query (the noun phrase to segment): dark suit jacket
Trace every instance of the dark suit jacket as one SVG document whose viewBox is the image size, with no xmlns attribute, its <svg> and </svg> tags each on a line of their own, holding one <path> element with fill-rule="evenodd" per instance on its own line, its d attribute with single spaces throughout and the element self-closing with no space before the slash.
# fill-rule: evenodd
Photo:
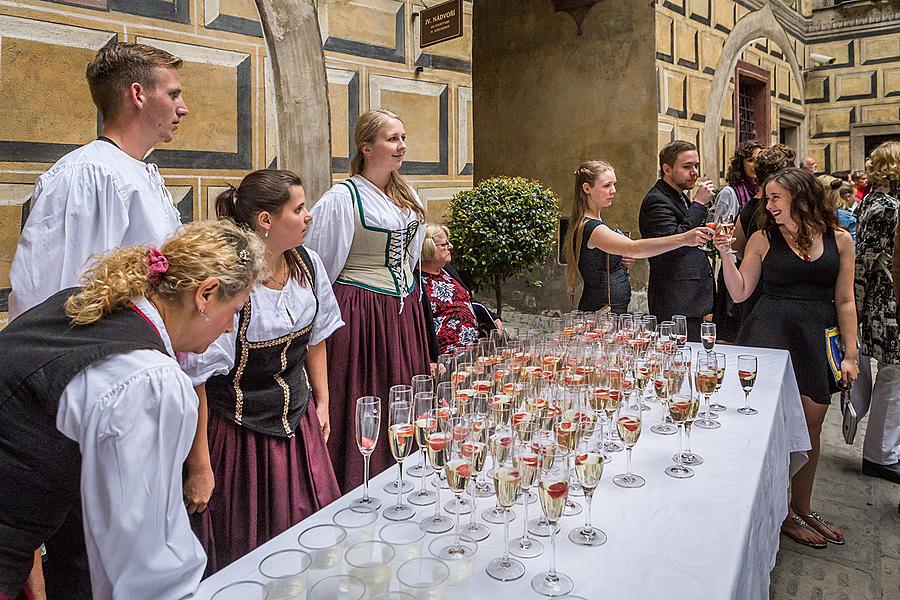
<svg viewBox="0 0 900 600">
<path fill-rule="evenodd" d="M 713 300 L 713 277 L 711 265 L 704 251 L 691 247 L 683 247 L 649 259 L 650 269 L 648 292 L 649 311 L 661 320 L 670 319 L 672 314 L 681 314 L 690 318 L 701 317 L 712 312 Z M 685 206 L 682 195 L 674 188 L 662 180 L 658 180 L 654 187 L 648 192 L 642 203 L 639 218 L 640 233 L 643 238 L 661 237 L 683 232 L 705 224 L 708 209 L 698 203 L 691 202 L 689 208 Z"/>
</svg>

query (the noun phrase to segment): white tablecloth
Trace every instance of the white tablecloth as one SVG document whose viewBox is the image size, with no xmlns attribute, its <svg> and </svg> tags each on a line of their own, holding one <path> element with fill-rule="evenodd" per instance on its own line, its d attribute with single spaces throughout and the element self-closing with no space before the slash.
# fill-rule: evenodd
<svg viewBox="0 0 900 600">
<path fill-rule="evenodd" d="M 720 414 L 721 428 L 714 430 L 692 429 L 693 450 L 706 458 L 692 479 L 677 480 L 663 473 L 677 449 L 678 436 L 660 436 L 649 432 L 649 425 L 659 422 L 660 405 L 645 415 L 645 429 L 633 452 L 632 469 L 648 481 L 641 489 L 621 489 L 612 483 L 613 476 L 625 470 L 625 454 L 618 452 L 607 466 L 593 502 L 593 524 L 608 533 L 608 543 L 594 548 L 575 547 L 566 537 L 571 529 L 582 526 L 584 514 L 563 518 L 557 540 L 557 569 L 574 579 L 574 593 L 588 598 L 643 599 L 750 599 L 768 599 L 769 579 L 779 545 L 779 525 L 787 513 L 787 495 L 790 473 L 803 465 L 810 444 L 790 357 L 785 351 L 719 345 L 715 350 L 727 354 L 727 372 L 719 398 L 729 409 Z M 331 522 L 332 515 L 361 494 L 361 489 L 348 494 L 203 582 L 194 598 L 207 599 L 229 582 L 245 579 L 264 581 L 256 568 L 263 557 L 278 549 L 298 548 L 297 535 L 313 525 Z M 539 597 L 530 587 L 531 577 L 549 567 L 549 540 L 544 537 L 545 554 L 525 561 L 526 576 L 512 582 L 496 582 L 483 571 L 487 561 L 502 554 L 503 526 L 490 524 L 491 536 L 479 543 L 472 584 L 472 598 L 496 600 Z M 737 354 L 750 353 L 757 355 L 759 373 L 750 402 L 760 412 L 753 417 L 734 412 L 744 402 L 737 376 Z M 396 467 L 371 480 L 370 490 L 388 506 L 394 499 L 382 491 L 382 485 L 396 476 Z M 516 506 L 517 520 L 510 524 L 510 538 L 521 535 L 522 506 Z M 477 514 L 494 504 L 493 498 L 477 499 Z M 416 521 L 432 514 L 434 507 L 419 507 Z M 538 502 L 529 508 L 531 518 L 541 512 Z M 388 522 L 380 514 L 376 529 Z M 444 490 L 442 502 L 452 496 Z"/>
</svg>

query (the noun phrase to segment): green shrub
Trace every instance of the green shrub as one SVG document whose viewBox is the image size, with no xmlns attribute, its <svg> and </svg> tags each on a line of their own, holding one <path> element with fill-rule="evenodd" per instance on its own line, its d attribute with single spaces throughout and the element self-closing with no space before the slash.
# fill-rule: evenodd
<svg viewBox="0 0 900 600">
<path fill-rule="evenodd" d="M 502 308 L 501 285 L 506 279 L 542 266 L 554 248 L 559 214 L 557 197 L 551 190 L 542 186 L 539 182 L 518 177 L 494 177 L 480 182 L 475 188 L 456 194 L 450 204 L 448 225 L 454 247 L 454 263 L 471 274 L 478 287 L 493 287 L 496 297 L 498 317 Z"/>
</svg>

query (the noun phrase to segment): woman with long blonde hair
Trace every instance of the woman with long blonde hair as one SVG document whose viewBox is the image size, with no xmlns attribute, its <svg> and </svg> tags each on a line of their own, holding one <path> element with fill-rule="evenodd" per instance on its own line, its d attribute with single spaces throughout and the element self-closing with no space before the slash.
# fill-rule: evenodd
<svg viewBox="0 0 900 600">
<path fill-rule="evenodd" d="M 363 462 L 361 454 L 347 450 L 356 447 L 354 418 L 356 398 L 376 395 L 386 402 L 391 386 L 410 383 L 412 376 L 429 372 L 429 361 L 426 324 L 419 292 L 413 272 L 418 263 L 425 231 L 425 210 L 414 190 L 400 174 L 407 146 L 404 124 L 396 114 L 384 109 L 370 110 L 359 117 L 354 134 L 356 148 L 348 179 L 333 186 L 312 208 L 313 221 L 307 234 L 306 246 L 318 252 L 331 279 L 345 325 L 327 341 L 331 434 L 328 443 L 337 480 L 344 493 L 363 482 Z M 379 443 L 370 457 L 373 476 L 395 463 L 387 443 Z M 387 418 L 381 420 L 381 438 L 387 440 Z M 370 507 L 381 505 L 377 498 L 370 498 Z"/>
<path fill-rule="evenodd" d="M 192 594 L 200 581 L 207 558 L 191 530 L 182 501 L 182 466 L 194 438 L 198 416 L 197 398 L 190 380 L 175 361 L 176 352 L 203 352 L 222 333 L 229 330 L 264 267 L 264 250 L 256 235 L 227 222 L 207 221 L 191 225 L 156 248 L 144 246 L 123 247 L 100 257 L 82 278 L 82 287 L 63 290 L 16 318 L 0 334 L 0 482 L 0 597 L 16 598 L 32 568 L 34 552 L 66 519 L 81 512 L 94 598 L 181 598 Z"/>
<path fill-rule="evenodd" d="M 575 184 L 573 204 L 565 245 L 567 260 L 567 288 L 574 297 L 579 275 L 585 285 L 579 304 L 579 310 L 594 311 L 609 306 L 614 313 L 627 313 L 631 292 L 627 268 L 635 259 L 651 257 L 685 246 L 699 246 L 712 237 L 712 232 L 703 226 L 666 237 L 632 240 L 603 222 L 600 211 L 612 205 L 616 195 L 617 180 L 612 166 L 605 161 L 596 160 L 583 162 L 575 172 Z"/>
</svg>

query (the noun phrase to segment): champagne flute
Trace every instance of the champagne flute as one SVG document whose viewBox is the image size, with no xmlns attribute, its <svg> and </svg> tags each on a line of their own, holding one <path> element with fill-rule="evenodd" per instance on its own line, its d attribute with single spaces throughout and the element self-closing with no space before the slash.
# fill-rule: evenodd
<svg viewBox="0 0 900 600">
<path fill-rule="evenodd" d="M 415 508 L 402 502 L 402 485 L 401 481 L 403 460 L 409 455 L 415 435 L 415 427 L 411 421 L 412 409 L 411 401 L 412 388 L 408 386 L 394 386 L 391 390 L 392 400 L 389 405 L 388 436 L 389 447 L 393 457 L 398 464 L 398 475 L 396 489 L 397 500 L 394 505 L 385 509 L 382 514 L 387 520 L 398 521 L 410 519 L 415 515 Z M 406 388 L 395 392 L 395 388 Z"/>
<path fill-rule="evenodd" d="M 555 450 L 542 457 L 542 461 L 539 485 L 539 496 L 544 515 L 553 527 L 550 536 L 551 541 L 550 566 L 548 571 L 537 574 L 531 581 L 532 588 L 538 593 L 545 596 L 559 596 L 569 593 L 574 587 L 572 580 L 566 575 L 556 570 L 556 527 L 563 511 L 568 493 L 569 485 L 569 474 L 566 453 L 560 450 Z"/>
<path fill-rule="evenodd" d="M 701 325 L 701 330 L 700 335 L 703 347 L 708 354 L 712 352 L 716 342 L 716 324 L 712 322 L 703 322 Z"/>
<path fill-rule="evenodd" d="M 427 436 L 437 430 L 438 424 L 433 412 L 436 408 L 435 394 L 427 392 L 421 392 L 415 395 L 415 439 L 422 456 L 421 460 L 422 466 L 428 471 L 421 477 L 419 489 L 414 493 L 409 495 L 407 499 L 410 503 L 419 506 L 426 506 L 435 502 L 435 493 L 425 488 L 427 475 L 434 472 L 426 463 L 427 455 Z"/>
<path fill-rule="evenodd" d="M 406 385 L 395 385 L 390 388 L 388 402 L 389 408 L 396 400 L 400 399 L 404 400 L 409 408 L 411 413 L 414 400 L 413 387 Z M 397 480 L 393 480 L 385 484 L 382 489 L 386 492 L 390 494 L 411 492 L 414 488 L 413 484 L 403 478 L 402 459 L 397 462 L 400 466 Z M 407 445 L 407 455 L 411 448 L 412 436 Z"/>
<path fill-rule="evenodd" d="M 679 352 L 674 361 L 680 378 L 677 384 L 677 390 L 681 389 L 685 379 L 688 381 L 687 392 L 689 396 L 694 397 L 695 393 L 693 389 L 694 378 L 688 375 L 692 372 L 691 361 L 691 352 L 686 350 L 684 354 Z M 696 412 L 684 421 L 685 444 L 685 448 L 680 457 L 683 464 L 691 467 L 703 464 L 704 460 L 702 456 L 693 452 L 691 448 L 691 434 L 692 426 L 696 416 Z M 672 459 L 677 463 L 679 459 L 677 456 Z M 698 349 L 698 357 L 700 353 Z"/>
<path fill-rule="evenodd" d="M 523 531 L 522 535 L 508 542 L 508 551 L 515 556 L 522 558 L 533 558 L 543 553 L 543 546 L 540 541 L 534 539 L 529 536 L 529 527 L 528 510 L 529 502 L 527 498 L 537 479 L 541 460 L 540 453 L 530 442 L 517 445 L 513 453 L 513 464 L 519 470 L 521 477 L 519 486 L 522 493 L 526 496 L 523 508 L 524 512 Z"/>
<path fill-rule="evenodd" d="M 674 478 L 692 478 L 695 472 L 690 468 L 684 465 L 683 457 L 685 452 L 684 445 L 686 423 L 695 418 L 699 405 L 699 400 L 691 394 L 686 396 L 680 395 L 673 395 L 667 400 L 668 410 L 672 419 L 678 424 L 679 440 L 679 451 L 675 456 L 676 464 L 665 469 L 667 475 Z"/>
<path fill-rule="evenodd" d="M 486 527 L 475 520 L 475 503 L 477 480 L 483 471 L 487 454 L 487 414 L 472 413 L 468 419 L 468 423 L 471 430 L 470 439 L 464 443 L 462 450 L 467 457 L 471 456 L 472 471 L 475 480 L 469 487 L 471 506 L 469 523 L 463 528 L 463 534 L 477 542 L 486 539 L 491 533 Z M 494 492 L 490 485 L 484 484 L 489 491 Z M 485 395 L 484 401 L 485 407 L 487 395 Z M 477 406 L 478 395 L 476 395 L 476 408 Z"/>
<path fill-rule="evenodd" d="M 448 424 L 446 441 L 442 451 L 444 455 L 444 468 L 449 486 L 458 504 L 461 500 L 463 493 L 470 480 L 473 473 L 474 449 L 471 444 L 472 440 L 471 426 L 468 419 L 464 417 L 453 417 Z M 461 544 L 460 517 L 461 510 L 457 510 L 455 528 L 456 532 L 455 541 L 439 550 L 438 557 L 444 560 L 462 560 L 470 558 L 474 553 L 471 546 Z"/>
<path fill-rule="evenodd" d="M 419 398 L 419 394 L 430 394 L 433 402 L 433 398 L 435 379 L 429 375 L 416 375 L 412 378 L 413 408 L 413 416 L 417 419 L 433 407 L 425 408 L 421 411 L 416 399 Z M 424 437 L 420 439 L 417 434 L 416 440 L 418 446 L 422 453 L 422 459 L 420 463 L 406 469 L 406 473 L 413 477 L 419 477 L 424 478 L 432 472 L 424 463 Z M 439 356 L 439 360 L 448 361 L 451 355 L 447 354 Z M 447 369 L 446 364 L 439 368 Z"/>
<path fill-rule="evenodd" d="M 381 418 L 381 399 L 373 396 L 365 396 L 357 399 L 356 405 L 355 422 L 356 442 L 364 460 L 364 490 L 362 498 L 357 499 L 350 503 L 350 506 L 363 506 L 376 510 L 382 506 L 381 500 L 369 496 L 368 483 L 370 458 L 376 446 L 379 437 Z"/>
<path fill-rule="evenodd" d="M 435 409 L 430 412 L 430 417 L 434 420 L 435 430 L 428 434 L 426 441 L 426 448 L 428 455 L 428 459 L 436 476 L 443 471 L 446 460 L 446 449 L 450 442 L 450 436 L 446 432 L 447 422 L 443 421 L 440 416 L 441 409 Z M 443 533 L 453 528 L 453 521 L 448 517 L 441 514 L 440 493 L 441 485 L 436 485 L 435 490 L 435 514 L 431 517 L 427 517 L 420 522 L 420 528 L 429 533 Z"/>
<path fill-rule="evenodd" d="M 487 455 L 487 440 L 493 425 L 491 411 L 491 395 L 484 393 L 476 393 L 473 403 L 473 411 L 470 416 L 470 423 L 473 429 L 473 434 L 479 443 L 483 444 L 485 449 L 480 455 L 480 460 L 475 463 L 475 475 L 474 482 L 470 490 L 472 507 L 475 503 L 475 497 L 481 498 L 495 496 L 494 491 L 490 483 L 483 481 L 482 477 Z M 478 541 L 485 538 L 478 539 L 469 532 L 470 537 Z M 472 523 L 474 523 L 474 511 L 472 511 Z"/>
<path fill-rule="evenodd" d="M 749 404 L 749 395 L 755 383 L 757 375 L 757 357 L 754 355 L 738 355 L 738 375 L 741 387 L 745 394 L 745 404 L 742 408 L 736 409 L 738 413 L 746 415 L 754 415 L 759 412 L 755 409 L 751 408 Z"/>
<path fill-rule="evenodd" d="M 711 352 L 704 355 L 698 353 L 695 367 L 694 382 L 699 393 L 703 395 L 703 405 L 702 409 L 697 415 L 701 418 L 694 423 L 698 428 L 708 429 L 715 429 L 722 426 L 717 420 L 718 416 L 709 409 L 711 395 L 715 390 L 717 382 L 717 360 L 716 353 Z"/>
<path fill-rule="evenodd" d="M 674 324 L 674 338 L 679 348 L 683 348 L 687 341 L 687 318 L 683 315 L 672 315 L 672 321 Z"/>
<path fill-rule="evenodd" d="M 711 207 L 707 212 L 707 216 L 705 224 L 707 228 L 711 229 L 714 234 L 719 225 L 719 217 L 715 207 Z M 714 251 L 714 248 L 708 239 L 700 249 L 706 252 Z"/>
<path fill-rule="evenodd" d="M 668 422 L 666 418 L 668 412 L 666 408 L 668 400 L 673 393 L 674 381 L 677 375 L 674 371 L 671 358 L 663 354 L 660 358 L 660 365 L 656 370 L 653 382 L 653 386 L 658 400 L 663 407 L 661 422 L 650 427 L 653 433 L 664 435 L 671 435 L 678 432 L 676 426 Z"/>
<path fill-rule="evenodd" d="M 719 391 L 723 383 L 726 372 L 726 355 L 723 353 L 715 353 L 717 370 L 716 368 L 717 381 L 715 391 L 713 397 L 716 400 L 709 406 L 710 410 L 719 412 L 727 410 L 727 407 L 719 402 L 720 395 Z"/>
<path fill-rule="evenodd" d="M 568 462 L 576 445 L 580 435 L 579 430 L 581 424 L 580 420 L 576 416 L 576 410 L 567 409 L 560 420 L 556 423 L 555 428 L 556 442 L 557 446 L 566 451 L 566 461 Z M 572 500 L 572 495 L 574 491 L 574 486 L 570 486 L 563 515 L 566 516 L 572 516 L 582 513 L 582 506 Z"/>
<path fill-rule="evenodd" d="M 609 453 L 621 452 L 625 447 L 622 443 L 614 439 L 613 432 L 616 428 L 615 423 L 615 418 L 621 404 L 622 395 L 621 384 L 621 370 L 617 367 L 610 367 L 608 370 L 608 393 L 604 409 L 607 421 L 607 440 L 604 445 L 605 451 Z"/>
<path fill-rule="evenodd" d="M 642 413 L 640 405 L 634 405 L 624 401 L 619 408 L 616 425 L 620 438 L 624 441 L 626 452 L 626 473 L 617 475 L 613 479 L 613 483 L 623 488 L 635 488 L 642 487 L 645 483 L 644 478 L 631 472 L 631 456 L 633 447 L 639 439 L 642 427 Z"/>
<path fill-rule="evenodd" d="M 489 449 L 491 453 L 492 462 L 494 471 L 499 466 L 507 463 L 511 463 L 514 443 L 513 432 L 506 426 L 500 428 L 499 426 L 491 435 L 489 439 Z M 482 519 L 489 523 L 496 524 L 504 523 L 515 518 L 515 514 L 509 508 L 505 508 L 500 504 L 498 500 L 494 508 L 488 509 L 482 512 Z"/>
<path fill-rule="evenodd" d="M 508 460 L 494 466 L 493 478 L 498 504 L 507 514 L 515 502 L 522 476 L 521 471 L 515 467 Z M 521 562 L 510 557 L 509 546 L 509 518 L 503 518 L 504 532 L 504 551 L 502 557 L 490 561 L 486 569 L 487 574 L 493 578 L 502 581 L 511 581 L 522 577 L 525 572 L 525 567 Z"/>
<path fill-rule="evenodd" d="M 588 440 L 584 439 L 580 443 L 575 458 L 575 472 L 583 490 L 586 500 L 586 519 L 583 527 L 573 529 L 568 536 L 573 543 L 584 546 L 598 546 L 603 544 L 608 540 L 605 532 L 591 525 L 591 505 L 594 492 L 599 483 L 603 472 L 604 460 L 603 454 L 592 448 Z"/>
</svg>

